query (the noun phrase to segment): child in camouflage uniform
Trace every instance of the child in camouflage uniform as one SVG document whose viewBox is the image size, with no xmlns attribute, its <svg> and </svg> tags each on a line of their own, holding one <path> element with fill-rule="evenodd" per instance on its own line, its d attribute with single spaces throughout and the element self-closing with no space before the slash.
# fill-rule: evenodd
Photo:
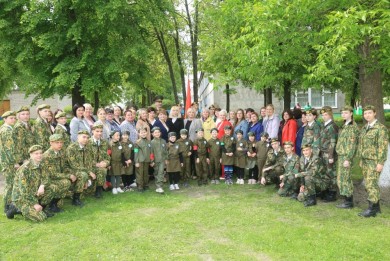
<svg viewBox="0 0 390 261">
<path fill-rule="evenodd" d="M 196 160 L 196 172 L 198 176 L 198 184 L 199 186 L 208 184 L 207 183 L 208 174 L 209 154 L 208 152 L 209 146 L 204 136 L 204 130 L 201 128 L 196 131 L 197 137 L 194 141 L 193 144 L 194 155 Z"/>
<path fill-rule="evenodd" d="M 181 131 L 180 129 L 180 139 L 176 140 L 179 145 L 183 156 L 183 166 L 181 170 L 181 177 L 183 180 L 185 188 L 189 186 L 189 181 L 191 177 L 191 159 L 193 143 L 192 142 L 188 137 L 188 132 L 186 129 L 182 129 Z"/>
<path fill-rule="evenodd" d="M 316 121 L 318 114 L 317 115 L 317 110 L 313 109 L 310 109 L 306 111 L 307 126 L 305 128 L 302 141 L 302 147 L 307 144 L 310 144 L 314 154 L 318 157 L 319 156 L 320 148 L 320 142 L 321 128 L 320 124 Z"/>
<path fill-rule="evenodd" d="M 222 163 L 224 168 L 225 178 L 225 184 L 232 185 L 233 183 L 232 178 L 233 174 L 234 156 L 234 152 L 236 148 L 236 139 L 231 135 L 232 129 L 231 125 L 226 125 L 224 128 L 224 135 L 221 139 L 222 155 Z"/>
<path fill-rule="evenodd" d="M 219 184 L 219 180 L 221 167 L 221 155 L 222 149 L 221 144 L 218 138 L 217 139 L 218 133 L 218 129 L 214 128 L 212 129 L 211 130 L 211 137 L 208 141 L 209 147 L 209 153 L 210 165 L 209 163 L 210 169 L 210 174 L 211 184 Z"/>
<path fill-rule="evenodd" d="M 248 184 L 256 184 L 258 177 L 258 168 L 256 162 L 256 150 L 257 152 L 256 146 L 255 133 L 252 132 L 248 132 L 248 137 L 249 141 L 248 142 L 247 161 L 247 167 L 249 170 Z"/>
<path fill-rule="evenodd" d="M 123 167 L 122 173 L 123 173 L 122 177 L 122 181 L 124 186 L 124 191 L 132 191 L 134 190 L 130 187 L 131 183 L 131 175 L 133 175 L 133 171 L 134 151 L 134 144 L 129 140 L 130 132 L 128 131 L 123 131 L 122 134 L 122 138 L 121 142 L 123 147 L 122 159 Z"/>
<path fill-rule="evenodd" d="M 159 193 L 164 193 L 164 190 L 162 188 L 164 180 L 164 174 L 165 162 L 167 158 L 167 145 L 165 140 L 161 138 L 161 132 L 159 127 L 154 127 L 151 131 L 151 132 L 153 136 L 153 140 L 151 141 L 152 151 L 151 157 L 152 161 L 152 165 L 154 168 L 154 174 L 156 186 L 156 192 Z"/>
<path fill-rule="evenodd" d="M 111 132 L 110 137 L 111 140 L 110 145 L 111 156 L 110 167 L 111 165 L 110 172 L 112 188 L 112 193 L 115 195 L 119 193 L 123 193 L 124 192 L 120 187 L 122 171 L 123 163 L 122 161 L 123 157 L 123 147 L 120 141 L 121 136 L 119 130 L 115 130 Z"/>
<path fill-rule="evenodd" d="M 148 189 L 149 177 L 149 167 L 151 160 L 151 142 L 147 139 L 148 135 L 148 132 L 146 128 L 139 128 L 138 131 L 139 138 L 136 142 L 135 146 L 134 151 L 135 158 L 134 159 L 136 170 L 136 177 L 137 187 L 139 192 L 143 192 Z"/>
<path fill-rule="evenodd" d="M 179 188 L 178 183 L 179 183 L 181 167 L 183 166 L 183 158 L 182 153 L 180 150 L 179 144 L 176 141 L 176 132 L 169 132 L 168 134 L 168 138 L 169 142 L 167 146 L 168 148 L 168 153 L 166 163 L 168 176 L 169 176 L 170 187 L 168 188 L 171 190 L 179 190 Z"/>
<path fill-rule="evenodd" d="M 235 133 L 237 138 L 236 143 L 236 149 L 234 154 L 235 156 L 235 161 L 234 165 L 236 170 L 237 178 L 237 183 L 235 184 L 244 184 L 244 170 L 246 166 L 247 162 L 247 158 L 248 146 L 247 142 L 244 140 L 243 135 L 243 131 L 238 129 Z"/>
</svg>

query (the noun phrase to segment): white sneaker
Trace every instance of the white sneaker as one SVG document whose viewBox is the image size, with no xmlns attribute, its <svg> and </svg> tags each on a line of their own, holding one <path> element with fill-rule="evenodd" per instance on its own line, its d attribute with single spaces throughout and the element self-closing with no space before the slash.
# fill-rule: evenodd
<svg viewBox="0 0 390 261">
<path fill-rule="evenodd" d="M 169 187 L 170 190 L 175 190 L 175 187 L 172 183 Z"/>
<path fill-rule="evenodd" d="M 211 182 L 211 184 L 215 184 L 215 180 L 211 180 L 210 184 Z"/>
<path fill-rule="evenodd" d="M 219 180 L 215 180 L 215 184 L 220 184 L 220 181 Z"/>
<path fill-rule="evenodd" d="M 133 183 L 129 186 L 132 188 L 136 188 L 137 186 L 136 182 Z"/>
<path fill-rule="evenodd" d="M 164 190 L 161 188 L 157 188 L 156 191 L 158 193 L 164 193 Z"/>
<path fill-rule="evenodd" d="M 114 188 L 113 187 L 112 192 L 114 195 L 118 194 L 118 192 L 116 188 Z"/>
<path fill-rule="evenodd" d="M 238 178 L 236 184 L 241 184 L 241 180 L 239 179 Z"/>
<path fill-rule="evenodd" d="M 116 189 L 118 193 L 124 193 L 124 191 L 119 187 Z"/>
<path fill-rule="evenodd" d="M 179 188 L 178 184 L 175 184 L 174 187 L 176 190 L 179 190 Z"/>
</svg>

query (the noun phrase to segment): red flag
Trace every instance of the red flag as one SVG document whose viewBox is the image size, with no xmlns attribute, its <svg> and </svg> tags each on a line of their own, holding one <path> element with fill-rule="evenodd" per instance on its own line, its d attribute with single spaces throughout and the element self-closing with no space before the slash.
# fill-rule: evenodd
<svg viewBox="0 0 390 261">
<path fill-rule="evenodd" d="M 191 106 L 191 86 L 190 81 L 188 78 L 188 82 L 186 94 L 185 110 L 184 114 L 186 115 L 187 111 Z"/>
</svg>

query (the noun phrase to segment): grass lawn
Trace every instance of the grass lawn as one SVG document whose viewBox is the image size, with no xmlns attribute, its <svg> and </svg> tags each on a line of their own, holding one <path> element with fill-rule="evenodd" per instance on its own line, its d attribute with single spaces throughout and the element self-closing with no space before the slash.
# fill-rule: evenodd
<svg viewBox="0 0 390 261">
<path fill-rule="evenodd" d="M 28 222 L 19 216 L 14 220 L 7 220 L 3 214 L 0 218 L 0 260 L 174 260 L 357 260 L 390 260 L 390 211 L 388 207 L 382 207 L 382 214 L 375 218 L 361 218 L 356 215 L 362 209 L 343 210 L 335 208 L 335 203 L 328 204 L 320 202 L 316 207 L 304 208 L 302 203 L 277 196 L 273 186 L 261 187 L 254 185 L 235 185 L 231 187 L 222 184 L 200 187 L 194 186 L 190 188 L 159 195 L 152 190 L 142 194 L 132 192 L 114 196 L 110 193 L 105 193 L 103 200 L 86 199 L 86 206 L 82 208 L 72 207 L 66 199 L 63 212 L 41 224 Z"/>
</svg>

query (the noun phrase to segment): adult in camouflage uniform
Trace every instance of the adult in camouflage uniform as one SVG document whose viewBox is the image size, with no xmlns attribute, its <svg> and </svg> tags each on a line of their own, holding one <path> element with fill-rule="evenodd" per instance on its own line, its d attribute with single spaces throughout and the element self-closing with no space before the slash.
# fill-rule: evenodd
<svg viewBox="0 0 390 261">
<path fill-rule="evenodd" d="M 336 145 L 336 151 L 338 156 L 337 165 L 337 183 L 341 196 L 344 197 L 344 202 L 336 207 L 343 208 L 353 208 L 353 184 L 351 176 L 351 172 L 352 162 L 354 157 L 357 150 L 359 137 L 359 130 L 357 125 L 353 119 L 353 108 L 350 106 L 345 106 L 341 111 L 341 115 L 344 120 L 344 123 L 339 133 L 338 141 Z"/>
<path fill-rule="evenodd" d="M 43 221 L 48 217 L 54 216 L 53 214 L 47 211 L 46 207 L 53 197 L 53 193 L 47 185 L 48 183 L 48 176 L 41 164 L 43 153 L 43 148 L 39 145 L 34 145 L 29 149 L 30 159 L 18 169 L 15 180 L 15 184 L 12 193 L 12 198 L 13 204 L 7 212 L 7 217 L 12 219 L 19 209 L 26 219 L 39 222 Z"/>
<path fill-rule="evenodd" d="M 74 192 L 73 197 L 72 204 L 76 206 L 84 206 L 80 199 L 80 195 L 87 187 L 87 183 L 89 179 L 95 180 L 97 176 L 93 172 L 93 162 L 94 162 L 90 146 L 87 146 L 89 137 L 89 132 L 84 130 L 78 132 L 77 141 L 68 146 L 66 150 L 66 159 L 70 169 L 70 173 L 76 176 L 77 179 L 74 183 Z"/>
<path fill-rule="evenodd" d="M 48 116 L 49 118 L 50 110 L 50 106 L 46 104 L 41 104 L 43 105 L 38 106 L 37 111 L 38 116 L 35 121 L 34 124 L 33 129 L 33 133 L 35 140 L 35 144 L 41 145 L 46 151 L 49 147 L 49 138 L 52 134 L 50 126 L 48 122 L 47 121 Z"/>
<path fill-rule="evenodd" d="M 70 136 L 65 125 L 67 121 L 66 114 L 65 112 L 58 112 L 55 116 L 57 123 L 57 124 L 53 133 L 61 135 L 63 137 L 63 141 L 64 143 L 63 148 L 65 149 L 70 145 L 71 141 Z"/>
<path fill-rule="evenodd" d="M 286 154 L 284 157 L 283 168 L 284 166 L 284 173 L 280 177 L 281 182 L 278 194 L 283 197 L 291 195 L 292 198 L 296 198 L 298 193 L 299 189 L 298 183 L 295 176 L 299 171 L 300 161 L 299 156 L 295 153 L 293 149 L 295 144 L 290 141 L 286 141 L 283 145 L 284 150 Z"/>
<path fill-rule="evenodd" d="M 166 168 L 167 173 L 169 177 L 169 181 L 170 185 L 169 189 L 172 190 L 179 190 L 179 188 L 178 183 L 179 183 L 181 167 L 183 166 L 183 159 L 179 144 L 176 141 L 176 132 L 169 132 L 168 135 L 167 153 Z"/>
<path fill-rule="evenodd" d="M 18 120 L 14 126 L 13 132 L 14 138 L 14 151 L 15 161 L 21 165 L 30 158 L 28 150 L 34 143 L 34 137 L 31 131 L 31 127 L 29 122 L 30 118 L 30 111 L 28 107 L 22 106 L 17 112 Z"/>
<path fill-rule="evenodd" d="M 362 173 L 364 178 L 366 190 L 368 194 L 369 208 L 359 214 L 360 216 L 367 217 L 375 217 L 377 213 L 380 213 L 380 192 L 378 184 L 379 177 L 387 158 L 388 142 L 388 132 L 385 126 L 376 120 L 376 108 L 373 106 L 366 106 L 364 109 L 364 119 L 368 122 L 362 129 L 360 134 L 359 147 L 358 153 L 361 158 Z"/>
<path fill-rule="evenodd" d="M 338 137 L 338 127 L 333 120 L 333 115 L 332 108 L 328 106 L 324 106 L 321 110 L 321 114 L 324 122 L 323 123 L 321 132 L 320 137 L 320 156 L 322 160 L 326 170 L 327 179 L 329 180 L 329 187 L 327 192 L 324 198 L 325 202 L 336 201 L 337 188 L 336 161 L 337 157 L 336 152 L 336 145 Z"/>
<path fill-rule="evenodd" d="M 12 189 L 14 181 L 15 172 L 20 166 L 15 158 L 14 149 L 13 127 L 16 121 L 16 113 L 12 111 L 7 111 L 1 116 L 4 120 L 4 124 L 0 128 L 0 156 L 1 170 L 5 178 L 5 184 L 3 200 L 4 202 L 4 212 L 7 211 L 11 202 Z"/>
<path fill-rule="evenodd" d="M 203 128 L 201 128 L 196 131 L 197 137 L 194 141 L 193 144 L 196 167 L 196 172 L 198 176 L 198 184 L 199 186 L 207 184 L 208 174 L 209 155 L 208 151 L 209 147 L 207 140 L 204 137 L 204 132 Z"/>
<path fill-rule="evenodd" d="M 266 185 L 268 183 L 275 183 L 279 189 L 280 177 L 284 172 L 284 158 L 286 154 L 282 148 L 281 149 L 279 141 L 276 137 L 271 140 L 271 146 L 272 148 L 268 151 L 267 156 L 266 162 L 262 172 L 261 183 L 262 185 Z"/>
<path fill-rule="evenodd" d="M 103 125 L 100 123 L 95 123 L 92 127 L 92 137 L 88 141 L 88 145 L 91 151 L 92 157 L 92 172 L 96 174 L 96 179 L 93 183 L 93 188 L 95 188 L 95 197 L 100 199 L 103 195 L 103 187 L 105 183 L 106 179 L 107 169 L 110 163 L 110 157 L 108 154 L 108 142 L 103 138 Z"/>
<path fill-rule="evenodd" d="M 244 184 L 244 170 L 247 164 L 247 160 L 248 144 L 246 140 L 244 140 L 243 135 L 243 131 L 238 129 L 235 133 L 237 138 L 236 149 L 234 153 L 235 155 L 235 161 L 234 165 L 236 170 L 237 178 L 237 184 Z"/>
<path fill-rule="evenodd" d="M 71 186 L 71 182 L 76 181 L 76 176 L 67 172 L 68 168 L 63 148 L 64 143 L 63 140 L 63 136 L 59 134 L 54 134 L 49 137 L 50 143 L 50 148 L 43 153 L 42 165 L 46 172 L 48 181 L 47 185 L 53 193 L 53 198 L 49 206 L 49 210 L 53 212 L 59 212 L 63 211 L 58 207 L 58 201 L 63 198 L 65 198 Z"/>
<path fill-rule="evenodd" d="M 152 160 L 152 166 L 154 169 L 154 174 L 156 186 L 156 192 L 158 193 L 162 193 L 165 191 L 162 189 L 164 178 L 164 174 L 165 162 L 167 159 L 168 154 L 167 149 L 167 145 L 165 140 L 161 138 L 161 131 L 159 127 L 154 127 L 151 131 L 153 138 L 151 142 L 152 154 L 151 158 Z"/>
<path fill-rule="evenodd" d="M 136 179 L 138 191 L 141 192 L 145 191 L 148 187 L 149 180 L 149 176 L 148 172 L 151 161 L 150 157 L 151 155 L 151 142 L 147 139 L 148 135 L 148 130 L 145 128 L 138 129 L 139 138 L 136 142 L 134 152 L 134 159 L 136 170 Z"/>
<path fill-rule="evenodd" d="M 306 111 L 306 118 L 308 122 L 306 127 L 305 128 L 302 141 L 302 147 L 307 144 L 310 144 L 314 154 L 318 157 L 319 156 L 320 148 L 320 142 L 321 128 L 320 124 L 316 120 L 318 115 L 317 110 L 313 109 L 309 109 L 307 110 Z"/>
<path fill-rule="evenodd" d="M 304 204 L 305 207 L 316 205 L 316 192 L 320 192 L 325 191 L 328 187 L 328 183 L 325 174 L 324 175 L 325 170 L 322 161 L 319 157 L 314 154 L 310 144 L 302 145 L 302 155 L 300 161 L 299 173 L 295 174 L 295 178 L 301 178 L 300 192 L 298 196 L 298 200 L 305 201 Z"/>
<path fill-rule="evenodd" d="M 188 137 L 188 133 L 187 129 L 184 129 L 180 130 L 180 139 L 176 140 L 179 145 L 183 156 L 183 166 L 181 169 L 181 177 L 183 180 L 185 188 L 186 187 L 188 187 L 191 176 L 191 159 L 193 143 L 192 142 Z"/>
<path fill-rule="evenodd" d="M 219 184 L 219 180 L 221 167 L 221 152 L 222 154 L 221 144 L 220 140 L 217 138 L 218 134 L 218 130 L 217 128 L 213 128 L 212 130 L 211 128 L 211 137 L 208 141 L 209 147 L 209 153 L 210 165 L 209 163 L 210 169 L 210 174 L 211 184 Z"/>
</svg>

